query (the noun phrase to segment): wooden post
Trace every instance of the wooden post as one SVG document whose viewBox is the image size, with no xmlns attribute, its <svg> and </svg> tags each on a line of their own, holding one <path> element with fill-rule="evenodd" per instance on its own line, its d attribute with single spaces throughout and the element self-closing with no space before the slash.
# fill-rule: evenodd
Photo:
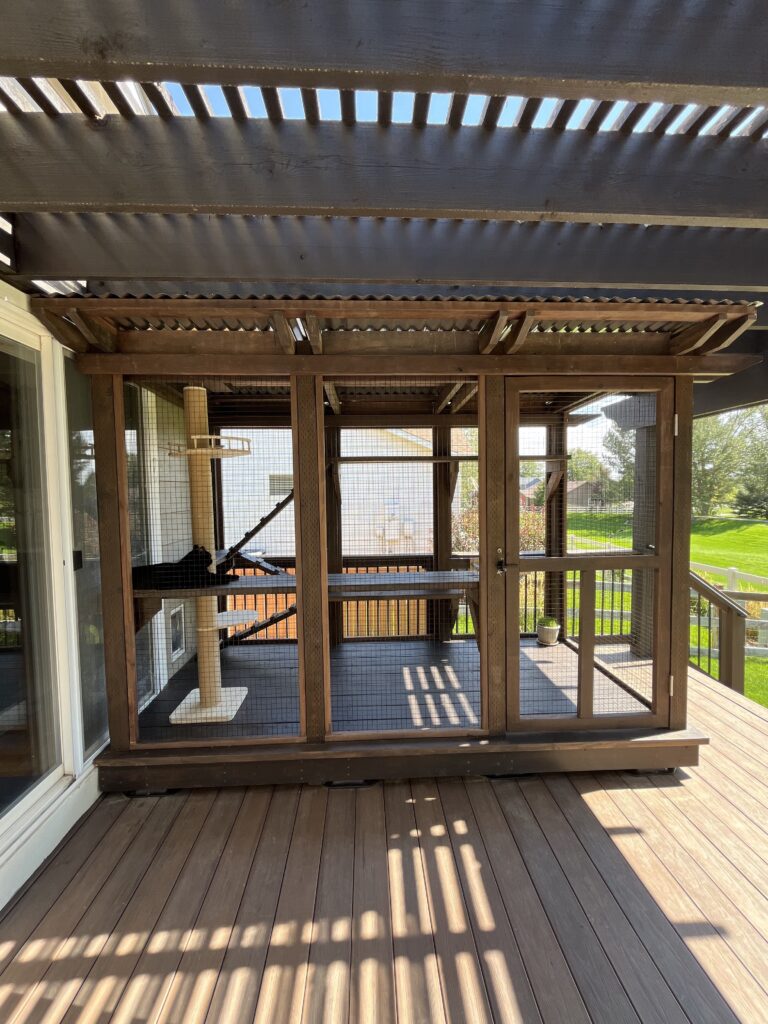
<svg viewBox="0 0 768 1024">
<path fill-rule="evenodd" d="M 594 658 L 595 636 L 595 602 L 596 592 L 595 579 L 596 575 L 595 570 L 582 569 L 579 575 L 579 622 L 578 647 L 578 718 L 592 718 L 594 705 Z"/>
<path fill-rule="evenodd" d="M 136 702 L 136 663 L 130 533 L 124 411 L 123 377 L 116 375 L 93 378 L 91 385 L 101 568 L 101 591 L 108 719 L 111 749 L 118 752 L 128 750 L 134 737 L 134 717 Z"/>
<path fill-rule="evenodd" d="M 497 487 L 501 490 L 503 498 L 502 512 L 503 528 L 501 533 L 507 566 L 505 580 L 505 631 L 506 647 L 504 657 L 506 672 L 506 731 L 514 731 L 520 722 L 520 587 L 525 585 L 525 578 L 519 569 L 520 527 L 519 453 L 520 402 L 518 389 L 511 378 L 506 378 L 504 386 L 503 431 L 500 435 L 503 439 L 502 467 L 494 466 L 494 470 L 499 473 Z M 495 562 L 489 562 L 489 572 L 495 572 Z"/>
<path fill-rule="evenodd" d="M 329 628 L 327 584 L 325 453 L 323 417 L 323 378 L 307 374 L 291 376 L 291 403 L 292 417 L 296 536 L 296 572 L 299 655 L 299 673 L 302 701 L 302 718 L 307 741 L 321 742 L 330 730 L 330 701 L 326 697 L 330 680 L 328 633 Z"/>
<path fill-rule="evenodd" d="M 342 546 L 340 472 L 339 464 L 335 460 L 340 454 L 340 427 L 326 427 L 325 432 L 325 452 L 327 472 L 326 505 L 328 564 L 328 572 L 340 574 L 343 570 L 343 550 Z M 343 603 L 334 601 L 328 606 L 329 622 L 329 636 L 331 645 L 336 645 L 342 642 L 344 634 L 343 615 Z"/>
<path fill-rule="evenodd" d="M 563 472 L 560 480 L 546 504 L 545 541 L 545 554 L 550 557 L 563 557 L 566 552 L 566 502 L 567 472 Z M 561 635 L 566 636 L 566 619 L 565 576 L 563 572 L 548 571 L 545 576 L 544 615 L 556 618 L 561 627 Z M 561 421 L 546 428 L 546 450 L 548 454 L 566 455 L 566 432 L 565 421 Z M 561 463 L 557 468 L 563 468 Z"/>
<path fill-rule="evenodd" d="M 505 574 L 497 572 L 497 562 L 505 562 L 505 423 L 504 378 L 480 377 L 478 425 L 479 429 L 480 537 L 480 571 L 481 673 L 485 681 L 487 730 L 493 735 L 506 731 L 507 713 L 506 670 L 506 622 L 505 615 L 506 585 Z"/>
<path fill-rule="evenodd" d="M 746 618 L 731 608 L 719 608 L 719 676 L 720 682 L 739 693 L 744 693 L 745 650 L 746 634 Z"/>
<path fill-rule="evenodd" d="M 671 729 L 685 729 L 687 722 L 687 686 L 690 634 L 689 607 L 690 543 L 693 382 L 686 378 L 675 378 L 675 409 L 677 429 L 674 439 L 674 466 L 673 523 L 671 605 L 671 674 L 674 680 L 674 686 L 670 701 L 669 724 Z"/>
</svg>

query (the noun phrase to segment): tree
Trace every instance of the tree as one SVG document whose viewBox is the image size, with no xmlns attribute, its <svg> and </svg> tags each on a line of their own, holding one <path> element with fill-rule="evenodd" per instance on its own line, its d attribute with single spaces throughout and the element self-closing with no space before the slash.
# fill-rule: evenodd
<svg viewBox="0 0 768 1024">
<path fill-rule="evenodd" d="M 635 430 L 626 428 L 622 429 L 615 424 L 611 424 L 603 439 L 603 444 L 609 469 L 613 472 L 619 485 L 616 489 L 620 492 L 622 497 L 631 498 L 634 485 L 635 457 Z"/>
<path fill-rule="evenodd" d="M 768 519 L 768 404 L 745 412 L 743 429 L 744 443 L 739 488 L 735 501 L 735 506 L 740 515 L 755 518 Z"/>
<path fill-rule="evenodd" d="M 567 479 L 571 481 L 598 483 L 607 477 L 607 470 L 597 455 L 582 448 L 574 448 L 570 453 L 568 464 Z"/>
<path fill-rule="evenodd" d="M 712 515 L 719 509 L 733 501 L 742 476 L 747 436 L 745 415 L 739 412 L 705 417 L 695 420 L 693 428 L 692 461 L 692 511 L 694 515 Z"/>
</svg>

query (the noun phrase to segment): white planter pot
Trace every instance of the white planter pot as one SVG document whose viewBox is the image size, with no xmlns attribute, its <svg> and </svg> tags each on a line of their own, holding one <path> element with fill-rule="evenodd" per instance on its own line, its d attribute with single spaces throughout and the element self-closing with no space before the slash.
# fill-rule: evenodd
<svg viewBox="0 0 768 1024">
<path fill-rule="evenodd" d="M 537 628 L 537 634 L 539 645 L 549 646 L 557 644 L 560 630 L 560 625 L 552 626 L 545 626 L 539 625 Z"/>
</svg>

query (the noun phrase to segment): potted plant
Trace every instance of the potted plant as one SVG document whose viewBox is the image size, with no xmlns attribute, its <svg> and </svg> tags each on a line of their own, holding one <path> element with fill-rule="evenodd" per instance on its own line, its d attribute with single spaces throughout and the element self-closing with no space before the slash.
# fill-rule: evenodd
<svg viewBox="0 0 768 1024">
<path fill-rule="evenodd" d="M 537 620 L 537 634 L 539 645 L 549 646 L 557 644 L 560 630 L 561 627 L 556 618 L 552 617 L 542 616 Z"/>
</svg>

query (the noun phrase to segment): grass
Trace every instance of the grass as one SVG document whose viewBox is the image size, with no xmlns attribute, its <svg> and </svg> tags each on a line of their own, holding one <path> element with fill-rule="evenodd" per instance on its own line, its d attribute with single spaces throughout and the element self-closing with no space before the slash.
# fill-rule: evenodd
<svg viewBox="0 0 768 1024">
<path fill-rule="evenodd" d="M 691 561 L 726 568 L 732 567 L 750 574 L 768 576 L 768 523 L 719 518 L 693 519 L 691 539 Z M 571 513 L 567 519 L 570 544 L 595 549 L 606 545 L 629 548 L 631 544 L 632 514 L 595 512 L 591 513 Z"/>
</svg>

